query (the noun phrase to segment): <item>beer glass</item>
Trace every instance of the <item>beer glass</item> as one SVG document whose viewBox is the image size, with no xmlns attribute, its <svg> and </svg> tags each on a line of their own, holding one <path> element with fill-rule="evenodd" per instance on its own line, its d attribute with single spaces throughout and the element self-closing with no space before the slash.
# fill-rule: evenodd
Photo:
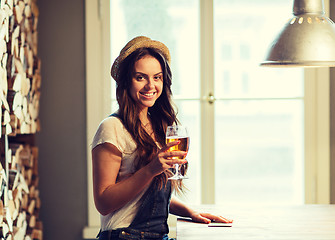
<svg viewBox="0 0 335 240">
<path fill-rule="evenodd" d="M 169 126 L 167 127 L 166 136 L 166 143 L 172 142 L 175 141 L 179 141 L 181 142 L 177 145 L 173 146 L 168 149 L 168 151 L 183 151 L 188 152 L 190 139 L 187 130 L 185 126 L 177 125 L 172 125 L 174 126 Z M 175 180 L 182 179 L 186 178 L 186 177 L 182 175 L 179 169 L 179 164 L 174 164 L 175 172 L 173 176 L 168 178 L 171 180 Z M 183 159 L 187 156 L 181 156 L 179 157 L 175 157 L 173 158 Z"/>
</svg>

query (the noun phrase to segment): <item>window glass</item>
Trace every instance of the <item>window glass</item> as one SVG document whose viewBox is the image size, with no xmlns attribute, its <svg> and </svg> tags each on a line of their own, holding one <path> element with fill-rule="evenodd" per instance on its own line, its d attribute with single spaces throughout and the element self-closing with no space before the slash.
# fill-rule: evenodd
<svg viewBox="0 0 335 240">
<path fill-rule="evenodd" d="M 243 101 L 233 100 L 216 102 L 216 117 L 215 127 L 217 135 L 215 137 L 216 160 L 215 161 L 216 203 L 273 203 L 288 203 L 292 204 L 303 203 L 303 158 L 303 103 L 298 100 L 261 100 L 247 100 Z"/>
<path fill-rule="evenodd" d="M 304 196 L 303 175 L 304 146 L 303 141 L 304 107 L 303 96 L 304 98 L 303 69 L 294 68 L 288 69 L 258 67 L 265 56 L 265 52 L 273 39 L 289 18 L 292 8 L 292 0 L 276 0 L 272 1 L 264 0 L 246 1 L 214 0 L 215 52 L 220 52 L 215 58 L 215 95 L 217 99 L 215 107 L 215 177 L 215 184 L 216 203 L 232 202 L 283 203 L 303 203 Z"/>
<path fill-rule="evenodd" d="M 199 100 L 200 84 L 199 55 L 200 51 L 199 46 L 199 2 L 196 0 L 185 0 L 181 1 L 177 0 L 112 0 L 111 5 L 111 57 L 112 63 L 119 53 L 119 52 L 128 41 L 134 37 L 143 35 L 162 42 L 169 48 L 171 54 L 172 86 L 173 98 L 178 111 L 178 117 L 182 124 L 187 126 L 191 137 L 189 154 L 187 158 L 190 162 L 189 166 L 188 175 L 189 179 L 184 181 L 188 190 L 186 195 L 184 196 L 185 200 L 190 199 L 194 203 L 200 203 L 200 168 L 199 140 L 200 126 L 200 111 Z M 113 80 L 112 89 L 113 112 L 118 108 L 115 99 L 115 86 Z"/>
<path fill-rule="evenodd" d="M 171 66 L 173 74 L 173 82 L 172 89 L 175 98 L 183 97 L 184 98 L 199 98 L 199 25 L 199 8 L 198 1 L 194 0 L 185 0 L 181 1 L 177 0 L 140 0 L 113 0 L 111 3 L 111 44 L 112 54 L 111 52 L 112 62 L 118 56 L 119 52 L 128 41 L 134 37 L 143 35 L 162 42 L 169 48 L 171 55 Z M 189 86 L 192 86 L 192 91 L 189 90 Z M 116 92 L 112 89 L 113 94 Z"/>
<path fill-rule="evenodd" d="M 262 0 L 248 1 L 240 0 L 236 1 L 224 0 L 214 0 L 214 38 L 215 48 L 214 52 L 219 54 L 215 54 L 215 94 L 216 98 L 239 97 L 302 97 L 304 93 L 303 84 L 303 70 L 300 68 L 272 68 L 260 67 L 259 63 L 264 59 L 266 51 L 275 37 L 289 19 L 291 15 L 293 4 L 291 0 Z M 230 73 L 230 92 L 224 90 L 224 84 L 226 71 Z M 245 72 L 247 72 L 247 77 L 249 82 L 247 91 L 241 86 L 245 84 Z"/>
<path fill-rule="evenodd" d="M 175 100 L 178 107 L 179 114 L 178 115 L 182 122 L 187 128 L 189 130 L 190 142 L 190 148 L 188 154 L 186 158 L 188 161 L 187 179 L 183 180 L 186 187 L 185 195 L 178 196 L 185 201 L 193 204 L 198 203 L 200 204 L 201 195 L 200 188 L 201 184 L 200 161 L 201 150 L 200 148 L 201 144 L 200 127 L 200 116 L 199 112 L 200 106 L 200 102 L 193 100 Z"/>
</svg>

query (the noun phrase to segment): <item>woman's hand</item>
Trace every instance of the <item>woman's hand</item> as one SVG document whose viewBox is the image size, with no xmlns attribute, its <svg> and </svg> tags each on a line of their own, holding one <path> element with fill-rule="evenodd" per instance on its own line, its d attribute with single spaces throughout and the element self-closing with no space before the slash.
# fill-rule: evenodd
<svg viewBox="0 0 335 240">
<path fill-rule="evenodd" d="M 188 160 L 176 158 L 179 157 L 185 158 L 188 152 L 180 151 L 166 151 L 170 148 L 180 143 L 180 141 L 175 141 L 167 144 L 162 148 L 160 150 L 157 154 L 153 161 L 152 161 L 147 165 L 154 176 L 161 174 L 163 172 L 168 169 L 173 167 L 174 164 L 183 164 L 187 162 L 187 161 Z"/>
<path fill-rule="evenodd" d="M 195 212 L 191 214 L 191 219 L 195 222 L 204 223 L 208 224 L 212 222 L 227 223 L 231 223 L 234 221 L 229 219 L 228 219 L 221 216 L 215 215 L 208 213 L 201 213 Z"/>
<path fill-rule="evenodd" d="M 221 216 L 215 215 L 208 213 L 200 213 L 196 211 L 195 211 L 187 206 L 182 202 L 175 197 L 171 197 L 170 208 L 170 213 L 178 216 L 185 217 L 190 217 L 194 222 L 205 223 L 207 224 L 211 222 L 230 223 L 234 221 Z"/>
</svg>

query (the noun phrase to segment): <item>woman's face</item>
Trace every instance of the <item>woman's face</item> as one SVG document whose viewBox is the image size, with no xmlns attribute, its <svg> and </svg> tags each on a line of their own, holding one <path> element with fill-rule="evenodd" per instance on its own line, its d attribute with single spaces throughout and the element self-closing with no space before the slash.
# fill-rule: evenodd
<svg viewBox="0 0 335 240">
<path fill-rule="evenodd" d="M 145 108 L 152 107 L 157 99 L 158 99 L 162 92 L 163 86 L 163 72 L 160 64 L 158 60 L 150 55 L 147 55 L 135 62 L 134 68 L 134 72 L 132 78 L 132 84 L 130 90 L 130 94 L 133 99 L 141 106 L 139 107 Z"/>
</svg>

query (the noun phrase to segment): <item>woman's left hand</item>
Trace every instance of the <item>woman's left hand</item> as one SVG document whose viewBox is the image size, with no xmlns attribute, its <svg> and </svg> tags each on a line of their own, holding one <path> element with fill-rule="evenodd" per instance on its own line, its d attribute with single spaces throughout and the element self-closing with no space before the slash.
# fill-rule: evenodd
<svg viewBox="0 0 335 240">
<path fill-rule="evenodd" d="M 208 224 L 212 222 L 228 223 L 232 223 L 234 221 L 229 219 L 228 219 L 221 216 L 215 215 L 208 213 L 202 213 L 194 212 L 191 216 L 192 220 L 195 222 L 204 223 Z"/>
</svg>

